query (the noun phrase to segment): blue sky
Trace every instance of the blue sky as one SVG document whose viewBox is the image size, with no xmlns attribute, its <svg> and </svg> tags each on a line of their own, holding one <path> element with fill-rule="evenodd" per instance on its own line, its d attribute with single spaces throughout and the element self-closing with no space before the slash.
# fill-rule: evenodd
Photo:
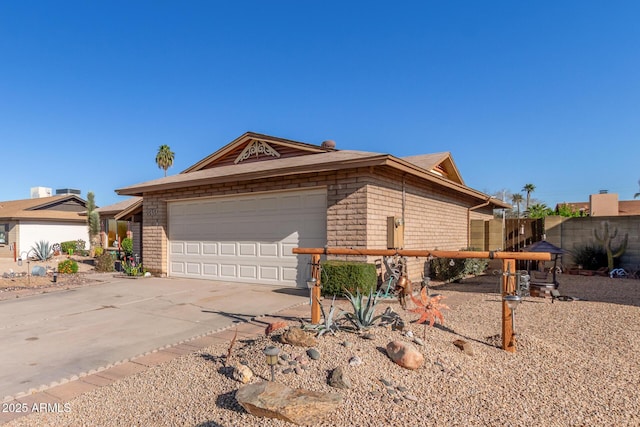
<svg viewBox="0 0 640 427">
<path fill-rule="evenodd" d="M 164 176 L 154 161 L 159 145 L 168 144 L 175 153 L 175 165 L 167 173 L 178 173 L 248 130 L 311 143 L 334 139 L 338 148 L 382 152 L 400 156 L 450 151 L 467 185 L 490 194 L 504 189 L 517 193 L 527 182 L 537 186 L 532 196 L 550 206 L 563 201 L 585 201 L 600 190 L 618 193 L 621 200 L 630 200 L 639 189 L 640 131 L 640 1 L 563 1 L 424 1 L 420 2 L 334 1 L 58 1 L 0 1 L 0 156 L 3 170 L 0 200 L 28 199 L 30 187 L 75 188 L 94 192 L 101 207 L 124 199 L 113 190 Z"/>
</svg>

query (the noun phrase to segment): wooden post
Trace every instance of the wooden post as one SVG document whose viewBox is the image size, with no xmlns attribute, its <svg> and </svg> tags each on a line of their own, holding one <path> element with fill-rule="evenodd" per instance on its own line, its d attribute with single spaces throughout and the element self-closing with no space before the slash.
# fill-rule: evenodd
<svg viewBox="0 0 640 427">
<path fill-rule="evenodd" d="M 320 301 L 321 293 L 320 294 L 321 286 L 320 261 L 320 254 L 312 254 L 312 276 L 315 280 L 315 284 L 311 291 L 312 298 L 311 307 L 311 324 L 319 324 L 321 315 L 320 305 Z"/>
<path fill-rule="evenodd" d="M 502 269 L 503 273 L 502 282 L 502 290 L 501 294 L 502 298 L 502 349 L 509 352 L 516 352 L 516 342 L 512 325 L 512 311 L 508 306 L 504 298 L 505 295 L 512 295 L 515 291 L 515 278 L 514 274 L 516 269 L 515 259 L 504 259 Z"/>
</svg>

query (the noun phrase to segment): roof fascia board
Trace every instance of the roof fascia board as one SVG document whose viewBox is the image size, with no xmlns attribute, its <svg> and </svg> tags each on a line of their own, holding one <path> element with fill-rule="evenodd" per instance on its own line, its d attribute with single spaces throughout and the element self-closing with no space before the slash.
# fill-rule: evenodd
<svg viewBox="0 0 640 427">
<path fill-rule="evenodd" d="M 379 166 L 385 164 L 386 155 L 379 155 L 381 156 L 370 157 L 366 159 L 357 159 L 338 162 L 329 162 L 322 164 L 315 164 L 311 167 L 307 165 L 302 165 L 276 170 L 258 171 L 207 178 L 198 178 L 177 182 L 144 186 L 144 185 L 116 190 L 116 194 L 123 195 L 142 196 L 144 192 L 151 191 L 158 191 L 182 188 L 186 186 L 215 184 L 240 180 L 250 180 L 292 175 L 306 173 L 326 172 L 336 170 L 351 169 L 349 168 L 360 167 Z"/>
<path fill-rule="evenodd" d="M 427 180 L 467 195 L 486 201 L 487 199 L 487 195 L 481 192 L 475 190 L 463 184 L 459 184 L 453 181 L 448 180 L 444 178 L 418 167 L 409 162 L 393 156 L 389 156 L 387 165 L 394 168 Z M 491 203 L 498 206 L 507 208 L 511 206 L 495 198 L 491 197 Z"/>
</svg>

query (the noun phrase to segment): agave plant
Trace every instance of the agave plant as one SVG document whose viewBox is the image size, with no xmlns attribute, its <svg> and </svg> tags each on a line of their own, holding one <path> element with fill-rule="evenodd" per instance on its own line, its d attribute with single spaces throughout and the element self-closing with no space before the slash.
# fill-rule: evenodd
<svg viewBox="0 0 640 427">
<path fill-rule="evenodd" d="M 36 259 L 43 261 L 47 260 L 53 256 L 53 248 L 48 241 L 40 241 L 30 248 L 33 252 Z"/>
<path fill-rule="evenodd" d="M 315 325 L 310 325 L 308 324 L 303 326 L 303 329 L 309 329 L 317 331 L 319 337 L 326 333 L 330 333 L 333 335 L 341 329 L 335 319 L 334 321 L 335 309 L 335 294 L 334 296 L 327 316 L 323 306 L 318 302 L 318 304 L 320 307 L 323 318 L 323 323 Z"/>
<path fill-rule="evenodd" d="M 378 302 L 378 293 L 373 294 L 373 290 L 370 290 L 366 303 L 363 300 L 364 297 L 358 289 L 355 296 L 348 291 L 346 291 L 347 297 L 353 308 L 353 313 L 343 312 L 343 314 L 355 327 L 359 331 L 364 330 L 375 325 L 376 321 L 382 316 L 374 316 L 376 306 Z"/>
</svg>

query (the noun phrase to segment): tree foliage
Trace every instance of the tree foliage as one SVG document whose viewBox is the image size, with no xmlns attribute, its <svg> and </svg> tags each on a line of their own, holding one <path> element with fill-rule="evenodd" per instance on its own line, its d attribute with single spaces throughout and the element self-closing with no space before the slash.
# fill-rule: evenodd
<svg viewBox="0 0 640 427">
<path fill-rule="evenodd" d="M 164 144 L 159 147 L 158 152 L 156 156 L 156 162 L 159 168 L 164 169 L 164 175 L 166 178 L 168 168 L 172 166 L 174 161 L 175 155 L 171 150 L 169 146 Z"/>
<path fill-rule="evenodd" d="M 524 185 L 522 191 L 526 192 L 526 199 L 525 210 L 529 210 L 531 195 L 531 193 L 535 191 L 535 187 L 536 188 L 534 184 L 529 183 Z"/>
</svg>

